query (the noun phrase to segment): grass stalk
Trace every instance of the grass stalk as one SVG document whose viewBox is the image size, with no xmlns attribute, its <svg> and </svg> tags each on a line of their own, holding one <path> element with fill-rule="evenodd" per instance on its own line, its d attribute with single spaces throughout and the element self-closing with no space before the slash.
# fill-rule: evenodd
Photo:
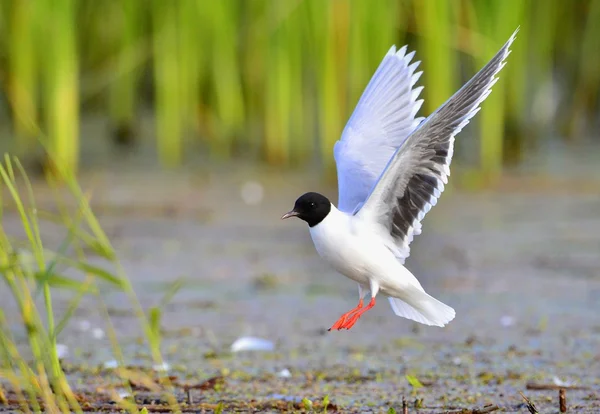
<svg viewBox="0 0 600 414">
<path fill-rule="evenodd" d="M 23 153 L 32 150 L 35 144 L 36 129 L 32 127 L 30 120 L 37 121 L 37 112 L 38 72 L 36 68 L 35 26 L 36 10 L 34 2 L 27 0 L 11 0 L 12 12 L 10 18 L 10 24 L 8 40 L 9 52 L 8 72 L 9 76 L 9 90 L 10 100 L 13 107 L 13 123 L 19 146 L 19 152 Z"/>
<path fill-rule="evenodd" d="M 92 237 L 81 237 L 85 234 L 80 231 L 80 220 L 84 218 L 84 211 L 88 211 L 90 197 L 81 193 L 82 197 L 79 204 L 78 213 L 74 220 L 60 197 L 55 197 L 56 204 L 60 215 L 60 219 L 69 230 L 69 241 L 73 248 L 80 262 L 84 263 L 86 258 L 83 247 L 81 244 L 82 240 L 89 247 L 89 241 Z M 114 326 L 108 312 L 106 305 L 99 295 L 97 303 L 107 325 L 107 335 L 110 342 L 113 353 L 120 366 L 125 366 L 125 361 L 124 356 L 119 345 Z M 134 413 L 138 413 L 139 411 L 136 404 L 131 404 L 121 401 L 120 404 L 122 408 Z M 133 395 L 133 391 L 130 381 L 123 380 L 122 386 L 127 390 L 130 395 Z M 99 291 L 95 287 L 95 278 L 88 274 L 85 284 L 94 286 L 94 292 Z M 86 290 L 81 289 L 79 294 L 72 302 L 69 309 L 76 307 L 81 297 L 81 293 Z M 58 190 L 57 183 L 50 179 L 49 183 L 54 190 Z M 100 249 L 101 254 L 111 250 L 110 246 L 106 246 Z M 108 255 L 104 254 L 102 255 L 107 258 L 114 258 L 113 254 Z M 66 317 L 70 317 L 71 312 L 67 311 Z M 102 232 L 98 234 L 105 236 Z M 120 279 L 118 285 L 121 286 Z M 91 218 L 88 214 L 87 219 Z"/>
<path fill-rule="evenodd" d="M 78 58 L 77 48 L 75 15 L 78 2 L 74 0 L 39 0 L 43 7 L 44 18 L 41 36 L 38 41 L 45 64 L 45 89 L 43 106 L 48 138 L 48 149 L 52 159 L 57 160 L 52 167 L 59 169 L 68 174 L 77 173 L 79 150 L 79 137 L 78 133 L 79 115 Z M 53 39 L 49 43 L 46 39 Z"/>
<path fill-rule="evenodd" d="M 47 410 L 54 411 L 52 404 L 56 403 L 61 412 L 72 410 L 76 412 L 82 411 L 65 379 L 58 357 L 56 348 L 55 325 L 50 287 L 47 281 L 42 279 L 42 283 L 47 329 L 43 325 L 30 290 L 28 278 L 19 268 L 13 266 L 4 271 L 4 279 L 19 307 L 28 336 L 31 350 L 36 362 L 37 376 L 40 382 L 41 396 Z M 13 161 L 6 155 L 4 165 L 0 165 L 0 178 L 10 195 L 22 222 L 36 266 L 40 272 L 45 272 L 46 268 L 44 252 L 39 231 L 37 213 L 31 185 L 21 165 L 17 160 Z M 29 200 L 27 207 L 17 189 L 15 166 L 23 178 Z M 6 252 L 12 251 L 7 239 L 2 231 L 2 243 Z M 2 261 L 6 262 L 9 257 L 5 256 Z"/>
<path fill-rule="evenodd" d="M 452 48 L 454 34 L 451 4 L 446 0 L 433 1 L 423 0 L 415 0 L 414 3 L 416 24 L 419 30 L 419 55 L 423 62 L 422 66 L 423 76 L 422 84 L 427 86 L 424 90 L 424 104 L 427 114 L 432 112 L 449 98 L 456 91 L 457 69 L 457 54 Z"/>
<path fill-rule="evenodd" d="M 40 407 L 37 398 L 37 388 L 34 374 L 25 362 L 24 358 L 20 354 L 13 339 L 10 334 L 10 330 L 5 320 L 4 312 L 0 310 L 0 325 L 1 329 L 0 338 L 0 347 L 3 352 L 3 364 L 9 371 L 0 373 L 0 377 L 4 377 L 10 381 L 19 401 L 26 401 L 21 391 L 21 383 L 15 373 L 18 369 L 22 376 L 29 379 L 23 382 L 34 412 L 40 412 Z M 6 256 L 0 253 L 0 262 L 6 263 Z M 29 405 L 22 404 L 26 407 L 25 411 L 29 413 Z M 6 240 L 2 240 L 0 245 L 4 245 Z"/>
<path fill-rule="evenodd" d="M 356 105 L 371 76 L 373 75 L 377 64 L 371 58 L 370 50 L 377 48 L 379 45 L 372 44 L 369 34 L 371 30 L 370 25 L 374 9 L 368 0 L 354 0 L 351 4 L 351 17 L 348 64 L 348 86 L 349 106 Z M 387 49 L 381 48 L 381 58 Z"/>
<path fill-rule="evenodd" d="M 177 2 L 166 2 L 159 0 L 153 0 L 152 5 L 153 31 L 153 43 L 154 59 L 153 63 L 155 82 L 155 106 L 156 128 L 159 158 L 161 164 L 165 167 L 174 167 L 180 165 L 182 161 L 183 150 L 182 146 L 183 130 L 181 103 L 180 59 L 177 23 L 178 23 Z"/>
<path fill-rule="evenodd" d="M 346 72 L 348 52 L 350 10 L 347 2 L 343 0 L 329 1 L 325 7 L 321 1 L 311 1 L 309 5 L 313 36 L 311 38 L 312 46 L 318 61 L 314 64 L 317 68 L 316 79 L 319 114 L 318 122 L 319 128 L 319 150 L 321 161 L 328 176 L 333 177 L 334 173 L 333 145 L 340 137 L 346 120 L 347 108 L 347 101 Z"/>
<path fill-rule="evenodd" d="M 375 8 L 370 6 L 369 1 L 364 5 L 370 9 L 367 15 L 369 20 L 366 23 L 367 30 L 365 34 L 367 40 L 372 47 L 368 51 L 369 61 L 378 64 L 392 44 L 396 44 L 397 49 L 403 46 L 405 40 L 407 17 L 409 15 L 405 2 L 393 0 L 383 0 L 380 7 Z M 374 66 L 372 73 L 374 72 L 376 66 Z"/>
<path fill-rule="evenodd" d="M 308 116 L 306 111 L 304 94 L 307 93 L 303 87 L 303 67 L 305 60 L 304 48 L 303 23 L 301 19 L 305 16 L 305 4 L 302 2 L 296 2 L 289 6 L 287 12 L 286 19 L 283 24 L 287 40 L 287 50 L 290 70 L 288 77 L 289 84 L 290 106 L 289 124 L 286 131 L 289 135 L 290 164 L 301 165 L 307 160 L 313 147 L 310 135 L 313 132 L 309 129 L 311 124 L 305 121 Z"/>
<path fill-rule="evenodd" d="M 554 114 L 547 111 L 547 105 L 536 105 L 535 101 L 540 102 L 546 102 L 554 97 L 545 96 L 548 90 L 552 90 L 556 85 L 554 66 L 555 62 L 555 55 L 556 35 L 559 24 L 559 19 L 563 16 L 560 12 L 561 6 L 565 3 L 560 0 L 529 0 L 533 2 L 530 11 L 530 23 L 532 30 L 528 33 L 532 33 L 542 27 L 544 34 L 535 34 L 530 45 L 529 51 L 530 59 L 529 64 L 535 67 L 537 86 L 533 92 L 533 97 L 534 101 L 531 122 L 536 133 L 546 130 L 542 127 L 551 120 Z"/>
<path fill-rule="evenodd" d="M 3 367 L 19 368 L 21 376 L 12 382 L 26 385 L 14 387 L 16 392 L 24 388 L 30 395 L 27 405 L 38 411 L 42 406 L 37 404 L 38 398 L 46 412 L 82 412 L 71 390 L 56 356 L 56 338 L 73 313 L 72 309 L 77 306 L 83 294 L 90 291 L 97 292 L 94 280 L 101 278 L 114 283 L 127 294 L 146 332 L 153 358 L 157 364 L 163 362 L 160 353 L 160 337 L 156 321 L 149 322 L 127 278 L 116 279 L 91 265 L 84 263 L 85 257 L 79 245 L 80 236 L 79 223 L 82 218 L 94 236 L 97 244 L 122 275 L 122 269 L 115 257 L 113 249 L 90 209 L 88 197 L 84 195 L 72 175 L 61 177 L 49 176 L 50 183 L 66 182 L 78 204 L 78 213 L 74 216 L 58 206 L 69 233 L 57 252 L 52 254 L 52 259 L 46 265 L 38 224 L 38 217 L 32 190 L 25 173 L 18 161 L 7 157 L 4 165 L 0 165 L 0 182 L 7 191 L 23 224 L 33 261 L 26 266 L 12 246 L 0 223 L 0 269 L 5 283 L 17 303 L 29 341 L 33 357 L 34 374 L 17 352 L 8 330 L 0 332 L 0 355 L 4 355 Z M 42 286 L 47 316 L 53 316 L 52 303 L 49 287 L 56 264 L 57 259 L 64 264 L 79 268 L 87 273 L 86 283 L 74 283 L 77 292 L 61 321 L 55 326 L 54 319 L 48 319 L 46 331 L 36 306 L 31 288 L 32 283 Z M 171 390 L 170 380 L 165 374 L 161 379 L 162 389 L 174 412 L 181 412 Z M 80 258 L 80 262 L 63 256 L 69 245 L 73 245 Z M 17 187 L 17 172 L 23 176 L 23 184 L 28 201 L 26 204 Z M 122 359 L 114 331 L 109 322 L 109 334 L 116 354 Z M 120 401 L 123 408 L 135 413 L 138 408 L 125 401 Z M 134 374 L 123 371 L 124 380 Z M 0 327 L 4 322 L 3 314 L 0 313 Z M 37 272 L 41 277 L 32 277 Z M 0 209 L 0 219 L 4 210 Z M 105 306 L 104 312 L 109 320 Z"/>
<path fill-rule="evenodd" d="M 202 26 L 200 8 L 200 4 L 195 0 L 182 0 L 178 2 L 178 27 L 180 59 L 180 75 L 182 98 L 182 116 L 186 126 L 191 126 L 195 132 L 199 132 L 199 120 L 196 114 L 200 105 L 200 79 L 203 55 L 204 50 L 198 42 L 202 37 Z"/>
<path fill-rule="evenodd" d="M 214 110 L 213 114 L 216 136 L 212 145 L 212 153 L 218 157 L 230 157 L 232 150 L 233 142 L 243 130 L 245 119 L 245 112 L 244 99 L 242 91 L 240 62 L 238 58 L 238 44 L 239 4 L 238 0 L 223 0 L 212 3 L 210 7 L 206 4 L 204 13 L 211 17 L 205 19 L 210 28 L 211 44 L 210 48 L 211 76 L 214 98 Z"/>
<path fill-rule="evenodd" d="M 505 102 L 505 94 L 500 85 L 504 85 L 502 81 L 504 77 L 500 75 L 500 80 L 496 85 L 493 92 L 482 105 L 482 110 L 477 121 L 479 128 L 480 156 L 480 171 L 483 175 L 485 181 L 492 181 L 498 178 L 502 168 L 503 160 L 504 126 Z M 471 19 L 470 26 L 479 29 L 484 38 L 481 49 L 475 57 L 475 66 L 474 71 L 480 70 L 498 50 L 500 46 L 508 37 L 505 33 L 504 23 L 494 19 L 495 15 L 502 14 L 502 10 L 508 3 L 488 3 L 480 2 L 475 4 L 470 14 Z"/>
<path fill-rule="evenodd" d="M 137 1 L 116 2 L 119 26 L 120 34 L 116 48 L 118 49 L 115 65 L 116 76 L 110 84 L 109 89 L 109 114 L 114 124 L 116 137 L 119 142 L 129 142 L 133 137 L 137 103 L 138 88 L 140 73 L 136 48 L 139 48 L 142 36 L 142 23 L 143 11 L 141 3 Z"/>
<path fill-rule="evenodd" d="M 598 39 L 600 39 L 600 0 L 589 0 L 587 12 L 587 20 L 584 27 L 580 49 L 580 63 L 571 112 L 569 119 L 568 137 L 572 139 L 581 135 L 582 131 L 582 126 L 586 119 L 593 119 L 595 109 L 596 111 L 600 103 L 600 73 L 597 68 L 600 67 L 600 57 L 598 53 Z"/>
<path fill-rule="evenodd" d="M 114 248 L 99 223 L 91 208 L 89 201 L 84 195 L 79 185 L 74 177 L 70 176 L 64 178 L 67 185 L 72 194 L 78 202 L 86 224 L 90 229 L 97 243 L 96 248 L 100 250 L 106 257 L 110 258 L 115 268 L 115 272 L 120 282 L 119 286 L 127 296 L 134 310 L 135 314 L 142 326 L 148 341 L 153 360 L 155 364 L 163 364 L 163 360 L 160 349 L 160 338 L 157 338 L 155 331 L 141 305 L 129 280 L 126 275 L 121 263 L 117 260 Z M 165 396 L 171 407 L 174 412 L 181 412 L 179 405 L 172 393 L 166 391 Z M 161 384 L 168 389 L 172 389 L 170 379 L 165 375 L 161 377 Z"/>
<path fill-rule="evenodd" d="M 500 42 L 508 37 L 516 28 L 520 27 L 518 39 L 511 48 L 510 61 L 504 69 L 501 77 L 506 79 L 494 93 L 502 91 L 505 96 L 505 117 L 503 161 L 513 163 L 521 160 L 528 135 L 526 125 L 528 112 L 527 108 L 528 100 L 526 91 L 527 87 L 528 71 L 527 58 L 530 26 L 525 19 L 531 5 L 531 0 L 508 0 L 499 4 L 498 21 L 503 22 L 497 33 L 497 41 Z"/>
<path fill-rule="evenodd" d="M 280 7 L 271 1 L 262 0 L 242 3 L 240 30 L 240 49 L 241 79 L 245 101 L 245 142 L 246 150 L 250 150 L 255 154 L 259 154 L 266 159 L 267 153 L 265 147 L 265 130 L 267 126 L 266 114 L 267 108 L 266 96 L 267 84 L 270 78 L 264 75 L 270 71 L 269 62 L 269 57 L 272 33 L 270 22 L 273 7 Z"/>
<path fill-rule="evenodd" d="M 290 140 L 291 136 L 290 121 L 293 110 L 292 106 L 296 98 L 292 94 L 292 81 L 293 63 L 291 59 L 290 40 L 292 36 L 287 18 L 289 3 L 281 2 L 270 3 L 269 11 L 269 23 L 266 27 L 268 39 L 268 61 L 267 66 L 271 74 L 266 80 L 265 109 L 265 116 L 264 120 L 265 126 L 265 156 L 268 163 L 275 164 L 288 164 L 290 159 Z"/>
</svg>

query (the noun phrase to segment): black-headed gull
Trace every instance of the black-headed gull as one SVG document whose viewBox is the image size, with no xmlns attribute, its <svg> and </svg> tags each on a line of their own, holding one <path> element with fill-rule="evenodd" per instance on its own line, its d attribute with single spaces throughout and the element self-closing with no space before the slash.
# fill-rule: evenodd
<svg viewBox="0 0 600 414">
<path fill-rule="evenodd" d="M 415 117 L 423 101 L 417 99 L 423 87 L 414 87 L 422 72 L 415 72 L 419 62 L 410 64 L 415 52 L 406 54 L 406 46 L 397 51 L 393 46 L 384 58 L 368 85 L 334 149 L 334 154 L 338 172 L 339 204 L 337 209 L 324 195 L 310 191 L 297 199 L 293 209 L 281 218 L 297 217 L 307 222 L 317 252 L 339 272 L 358 283 L 359 302 L 356 308 L 342 315 L 330 329 L 350 329 L 363 314 L 374 306 L 378 292 L 387 295 L 395 314 L 426 325 L 443 327 L 455 318 L 455 310 L 427 294 L 417 279 L 404 265 L 414 236 L 421 233 L 421 221 L 440 196 L 448 179 L 455 137 L 476 113 L 498 79 L 496 76 L 503 67 L 517 33 L 518 28 L 495 56 L 465 85 L 426 119 Z M 363 299 L 368 290 L 372 294 L 369 304 L 363 307 Z"/>
</svg>

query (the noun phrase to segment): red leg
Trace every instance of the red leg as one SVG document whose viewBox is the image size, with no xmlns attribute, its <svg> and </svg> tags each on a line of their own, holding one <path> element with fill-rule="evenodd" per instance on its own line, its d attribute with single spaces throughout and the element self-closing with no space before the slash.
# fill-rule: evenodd
<svg viewBox="0 0 600 414">
<path fill-rule="evenodd" d="M 342 326 L 353 313 L 359 311 L 363 306 L 363 300 L 362 297 L 359 301 L 357 306 L 351 310 L 343 314 L 334 324 L 329 330 L 330 331 L 333 329 L 341 329 Z"/>
<path fill-rule="evenodd" d="M 375 306 L 376 300 L 375 302 L 375 297 L 372 297 L 371 301 L 369 303 L 365 308 L 358 310 L 355 314 L 351 316 L 349 320 L 342 324 L 338 329 L 351 329 L 361 316 L 367 311 Z"/>
</svg>

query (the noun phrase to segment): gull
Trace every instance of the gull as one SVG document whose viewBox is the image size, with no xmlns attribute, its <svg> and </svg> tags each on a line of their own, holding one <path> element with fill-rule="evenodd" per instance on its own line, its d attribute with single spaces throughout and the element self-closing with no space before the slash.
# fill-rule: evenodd
<svg viewBox="0 0 600 414">
<path fill-rule="evenodd" d="M 293 210 L 283 215 L 282 219 L 297 217 L 308 224 L 311 237 L 318 254 L 336 270 L 358 284 L 359 305 L 341 316 L 330 329 L 350 329 L 365 312 L 374 307 L 378 292 L 387 295 L 394 314 L 426 325 L 443 327 L 455 318 L 455 310 L 426 293 L 417 279 L 404 265 L 410 253 L 410 245 L 414 236 L 421 233 L 421 221 L 436 203 L 448 181 L 455 137 L 479 110 L 496 82 L 518 32 L 519 27 L 492 59 L 459 90 L 427 118 L 415 117 L 423 102 L 419 97 L 423 87 L 414 87 L 423 72 L 415 72 L 420 62 L 410 63 L 416 52 L 407 53 L 407 45 L 398 50 L 393 45 L 385 56 L 366 88 L 334 148 L 338 179 L 338 205 L 337 209 L 324 195 L 314 192 L 305 193 L 296 200 Z M 368 291 L 372 296 L 366 307 L 363 300 Z"/>
</svg>

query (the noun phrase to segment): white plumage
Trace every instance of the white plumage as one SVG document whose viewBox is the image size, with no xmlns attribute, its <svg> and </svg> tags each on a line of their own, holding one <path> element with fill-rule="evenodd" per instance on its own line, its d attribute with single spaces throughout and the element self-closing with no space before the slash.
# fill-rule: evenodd
<svg viewBox="0 0 600 414">
<path fill-rule="evenodd" d="M 395 314 L 427 325 L 444 326 L 455 317 L 455 311 L 426 293 L 418 281 L 404 266 L 414 236 L 421 233 L 421 221 L 440 196 L 448 179 L 453 152 L 454 138 L 478 111 L 498 79 L 496 76 L 503 67 L 518 29 L 496 55 L 463 87 L 426 119 L 415 117 L 423 101 L 418 99 L 423 87 L 414 87 L 422 72 L 416 72 L 419 62 L 411 63 L 414 52 L 406 54 L 406 45 L 397 52 L 393 46 L 383 60 L 367 86 L 334 149 L 338 173 L 339 197 L 338 209 L 322 195 L 308 192 L 297 200 L 294 209 L 283 217 L 298 216 L 309 224 L 311 237 L 319 254 L 338 271 L 359 284 L 359 305 L 338 320 L 331 329 L 351 328 L 362 314 L 373 306 L 378 292 L 389 296 L 390 304 Z M 364 308 L 362 300 L 367 290 L 371 292 L 371 302 Z"/>
<path fill-rule="evenodd" d="M 414 118 L 424 100 L 417 100 L 423 87 L 414 87 L 423 72 L 415 72 L 420 62 L 410 63 L 415 53 L 406 54 L 407 46 L 402 47 L 397 53 L 393 45 L 368 84 L 344 130 L 341 139 L 334 145 L 334 155 L 337 165 L 339 194 L 338 207 L 340 211 L 351 213 L 364 201 L 387 163 L 396 150 L 400 147 L 408 135 L 425 118 Z"/>
</svg>

